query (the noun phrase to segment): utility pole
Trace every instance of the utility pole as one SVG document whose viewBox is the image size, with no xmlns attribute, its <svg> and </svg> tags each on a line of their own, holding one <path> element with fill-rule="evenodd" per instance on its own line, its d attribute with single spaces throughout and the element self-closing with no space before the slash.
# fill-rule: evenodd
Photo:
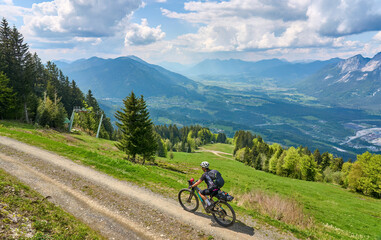
<svg viewBox="0 0 381 240">
<path fill-rule="evenodd" d="M 98 138 L 101 126 L 103 118 L 103 114 L 102 112 L 101 116 L 98 128 L 96 136 L 96 138 Z"/>
</svg>

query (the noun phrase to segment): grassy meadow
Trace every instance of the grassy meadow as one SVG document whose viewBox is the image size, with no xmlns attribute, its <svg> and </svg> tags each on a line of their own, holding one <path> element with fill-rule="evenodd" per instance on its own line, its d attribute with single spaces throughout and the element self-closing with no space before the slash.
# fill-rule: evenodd
<svg viewBox="0 0 381 240">
<path fill-rule="evenodd" d="M 74 217 L 48 201 L 44 201 L 44 197 L 18 181 L 15 177 L 11 176 L 0 168 L 0 239 L 105 239 L 100 235 Z"/>
<path fill-rule="evenodd" d="M 225 180 L 224 190 L 232 194 L 235 198 L 232 203 L 238 214 L 238 218 L 243 215 L 248 215 L 259 221 L 275 226 L 284 231 L 292 231 L 298 238 L 309 239 L 381 239 L 381 200 L 371 198 L 343 189 L 339 186 L 324 183 L 304 181 L 282 177 L 256 170 L 232 159 L 227 154 L 221 157 L 209 152 L 183 153 L 174 152 L 174 159 L 156 158 L 156 165 L 141 165 L 131 163 L 125 160 L 125 154 L 117 150 L 113 142 L 84 135 L 61 133 L 52 130 L 35 128 L 34 126 L 0 120 L 0 135 L 10 137 L 39 147 L 80 162 L 85 165 L 92 166 L 98 170 L 123 180 L 130 181 L 175 199 L 179 190 L 187 186 L 186 180 L 192 177 L 196 179 L 200 177 L 202 173 L 199 164 L 203 161 L 209 161 L 212 168 L 219 169 Z M 225 144 L 213 144 L 202 147 L 206 149 L 232 153 L 234 146 Z M 295 214 L 299 212 L 303 215 L 295 215 L 296 221 L 286 221 L 288 215 Z"/>
</svg>

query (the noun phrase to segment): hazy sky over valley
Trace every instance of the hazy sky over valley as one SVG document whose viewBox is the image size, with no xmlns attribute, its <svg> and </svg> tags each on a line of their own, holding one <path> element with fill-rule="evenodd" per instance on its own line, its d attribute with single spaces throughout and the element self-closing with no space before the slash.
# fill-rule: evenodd
<svg viewBox="0 0 381 240">
<path fill-rule="evenodd" d="M 346 58 L 358 54 L 370 57 L 381 51 L 381 1 L 377 0 L 241 0 L 219 1 L 142 0 L 56 0 L 52 1 L 8 0 L 0 0 L 0 15 L 6 18 L 11 25 L 15 25 L 24 36 L 32 51 L 36 51 L 43 61 L 58 59 L 73 60 L 95 56 L 107 58 L 129 55 L 135 55 L 152 63 L 169 62 L 192 63 L 208 58 L 255 60 L 274 58 L 281 58 L 293 61 L 319 59 L 328 59 L 334 57 Z"/>
</svg>

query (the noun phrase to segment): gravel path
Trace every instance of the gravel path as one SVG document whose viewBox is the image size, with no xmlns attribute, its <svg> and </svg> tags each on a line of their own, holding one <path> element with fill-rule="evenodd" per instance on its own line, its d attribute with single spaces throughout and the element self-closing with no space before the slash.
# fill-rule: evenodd
<svg viewBox="0 0 381 240">
<path fill-rule="evenodd" d="M 163 197 L 148 190 L 114 178 L 50 152 L 25 144 L 9 138 L 0 136 L 0 167 L 5 170 L 36 190 L 51 201 L 60 206 L 105 236 L 110 239 L 207 239 L 211 236 L 215 239 L 293 239 L 293 237 L 277 231 L 271 227 L 257 226 L 255 222 L 251 224 L 254 228 L 238 222 L 230 228 L 223 228 L 213 221 L 212 217 L 201 212 L 191 213 L 184 211 L 180 206 L 177 201 Z"/>
</svg>

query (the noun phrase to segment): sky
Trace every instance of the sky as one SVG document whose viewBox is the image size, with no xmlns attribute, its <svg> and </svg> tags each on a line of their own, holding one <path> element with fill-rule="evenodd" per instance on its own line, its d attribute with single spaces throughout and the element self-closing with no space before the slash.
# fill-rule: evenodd
<svg viewBox="0 0 381 240">
<path fill-rule="evenodd" d="M 381 50 L 381 0 L 214 0 L 189 1 L 177 0 L 54 0 L 0 0 L 0 16 L 5 17 L 11 26 L 16 26 L 29 45 L 31 52 L 36 52 L 43 61 L 54 60 L 74 60 L 93 57 L 114 58 L 121 56 L 135 55 L 151 63 L 174 62 L 184 64 L 193 64 L 206 59 L 240 59 L 248 61 L 277 58 L 292 61 L 324 60 L 336 57 L 345 58 L 360 54 L 366 57 L 372 57 Z"/>
</svg>

